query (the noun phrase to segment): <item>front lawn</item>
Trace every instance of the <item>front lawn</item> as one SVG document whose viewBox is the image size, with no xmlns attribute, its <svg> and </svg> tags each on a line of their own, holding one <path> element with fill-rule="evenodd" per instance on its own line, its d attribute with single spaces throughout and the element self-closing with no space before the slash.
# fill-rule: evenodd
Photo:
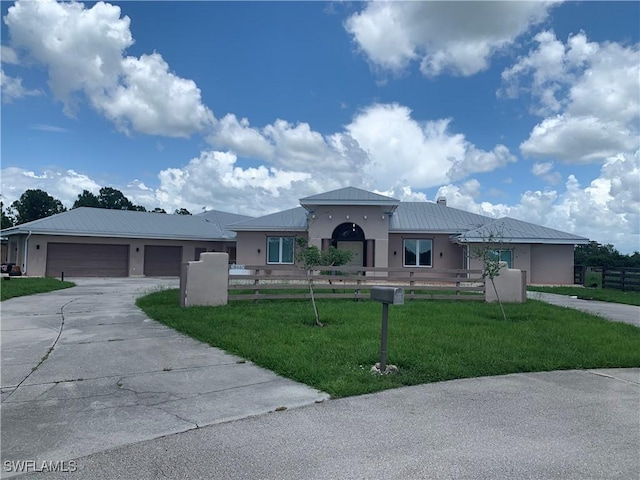
<svg viewBox="0 0 640 480">
<path fill-rule="evenodd" d="M 577 286 L 573 287 L 569 286 L 549 287 L 528 286 L 526 290 L 533 291 L 537 291 L 565 295 L 576 296 L 581 299 L 594 300 L 640 306 L 640 292 L 625 291 L 613 289 L 589 288 Z"/>
<path fill-rule="evenodd" d="M 52 278 L 27 278 L 13 277 L 8 280 L 2 279 L 0 282 L 0 302 L 15 297 L 48 292 L 61 289 L 69 288 L 75 286 L 73 282 L 62 281 Z"/>
<path fill-rule="evenodd" d="M 400 386 L 463 378 L 521 372 L 614 367 L 640 367 L 640 329 L 631 325 L 606 321 L 578 311 L 557 307 L 533 300 L 521 305 L 505 305 L 509 321 L 502 320 L 498 305 L 478 302 L 412 301 L 400 306 L 389 306 L 388 362 L 397 365 L 402 373 L 391 376 L 372 375 L 369 368 L 379 360 L 381 304 L 368 301 L 336 300 L 318 300 L 319 313 L 326 327 L 314 327 L 311 303 L 303 300 L 290 301 L 232 302 L 225 306 L 180 308 L 178 290 L 164 290 L 140 298 L 137 303 L 149 316 L 186 334 L 249 360 L 282 375 L 312 386 L 337 397 L 362 394 Z"/>
</svg>

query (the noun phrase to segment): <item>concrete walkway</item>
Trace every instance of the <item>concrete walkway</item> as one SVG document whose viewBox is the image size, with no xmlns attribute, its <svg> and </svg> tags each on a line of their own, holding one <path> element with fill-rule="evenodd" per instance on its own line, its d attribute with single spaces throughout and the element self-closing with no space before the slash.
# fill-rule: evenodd
<svg viewBox="0 0 640 480">
<path fill-rule="evenodd" d="M 79 286 L 70 289 L 2 301 L 1 348 L 2 419 L 1 440 L 3 465 L 6 460 L 68 460 L 110 448 L 181 432 L 212 424 L 269 412 L 279 407 L 296 407 L 328 399 L 327 395 L 309 387 L 278 376 L 253 364 L 185 336 L 146 317 L 134 304 L 135 297 L 154 289 L 177 286 L 177 279 L 73 279 Z"/>
<path fill-rule="evenodd" d="M 640 327 L 640 307 L 637 306 L 573 298 L 570 296 L 531 291 L 527 291 L 527 298 L 544 301 L 544 302 L 563 307 L 571 308 L 597 315 L 610 320 L 627 323 Z"/>
</svg>

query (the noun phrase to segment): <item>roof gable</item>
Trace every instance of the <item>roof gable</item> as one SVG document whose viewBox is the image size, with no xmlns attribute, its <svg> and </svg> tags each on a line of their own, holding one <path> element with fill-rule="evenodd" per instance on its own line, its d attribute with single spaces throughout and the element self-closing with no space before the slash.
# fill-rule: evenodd
<svg viewBox="0 0 640 480">
<path fill-rule="evenodd" d="M 508 217 L 502 217 L 478 228 L 470 230 L 462 234 L 458 238 L 459 241 L 475 243 L 481 243 L 486 241 L 490 236 L 497 237 L 498 240 L 507 243 L 543 243 L 566 244 L 585 244 L 589 242 L 587 238 Z"/>
<path fill-rule="evenodd" d="M 315 195 L 300 199 L 300 204 L 304 206 L 307 205 L 369 205 L 392 206 L 397 206 L 400 202 L 399 200 L 389 197 L 353 187 L 348 187 Z"/>
</svg>

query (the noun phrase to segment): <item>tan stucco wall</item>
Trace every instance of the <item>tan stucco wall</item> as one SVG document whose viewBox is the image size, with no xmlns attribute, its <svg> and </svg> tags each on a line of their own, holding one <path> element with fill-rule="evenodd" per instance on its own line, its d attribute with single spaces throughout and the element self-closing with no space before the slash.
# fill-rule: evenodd
<svg viewBox="0 0 640 480">
<path fill-rule="evenodd" d="M 503 244 L 496 248 L 505 250 L 509 249 L 513 251 L 512 256 L 512 268 L 524 271 L 526 272 L 527 283 L 531 283 L 530 279 L 531 273 L 531 244 L 510 244 Z M 469 269 L 483 269 L 482 261 L 476 258 L 475 257 L 474 249 L 482 248 L 482 244 L 470 244 L 470 250 Z"/>
<path fill-rule="evenodd" d="M 309 233 L 309 244 L 321 247 L 322 239 L 330 239 L 336 227 L 344 223 L 354 223 L 362 229 L 366 240 L 374 240 L 374 267 L 388 267 L 388 253 L 389 215 L 384 213 L 390 207 L 370 206 L 315 206 L 308 217 Z"/>
<path fill-rule="evenodd" d="M 432 268 L 439 269 L 460 269 L 465 268 L 465 255 L 464 250 L 461 246 L 451 242 L 449 235 L 441 234 L 420 234 L 409 233 L 405 234 L 390 234 L 389 239 L 388 264 L 390 268 L 403 268 L 403 239 L 431 239 L 433 243 L 432 246 Z"/>
<path fill-rule="evenodd" d="M 574 281 L 574 245 L 531 245 L 531 275 L 529 283 L 536 284 L 572 285 Z"/>
<path fill-rule="evenodd" d="M 235 242 L 180 241 L 145 239 L 90 237 L 33 235 L 29 238 L 28 245 L 27 276 L 44 276 L 46 272 L 46 262 L 47 246 L 48 242 L 57 243 L 108 244 L 129 245 L 129 276 L 142 276 L 144 269 L 144 245 L 153 245 L 182 246 L 182 262 L 194 261 L 196 248 L 206 248 L 211 251 L 225 252 L 227 246 L 234 246 Z M 22 248 L 26 236 L 17 236 L 18 240 L 18 257 L 21 262 L 15 262 L 22 265 Z"/>
</svg>

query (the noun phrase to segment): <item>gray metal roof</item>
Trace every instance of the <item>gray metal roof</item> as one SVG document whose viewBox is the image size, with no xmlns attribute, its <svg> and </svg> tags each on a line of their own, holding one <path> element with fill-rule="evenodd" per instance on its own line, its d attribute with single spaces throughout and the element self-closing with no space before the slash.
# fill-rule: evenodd
<svg viewBox="0 0 640 480">
<path fill-rule="evenodd" d="M 395 206 L 401 202 L 396 199 L 353 187 L 344 188 L 300 199 L 300 204 L 304 206 L 307 205 L 368 205 Z"/>
<path fill-rule="evenodd" d="M 19 225 L 3 231 L 2 235 L 10 235 L 27 233 L 54 235 L 68 235 L 102 237 L 164 239 L 187 240 L 223 240 L 235 238 L 235 232 L 225 231 L 217 225 L 200 216 L 183 215 L 80 207 L 69 211 L 38 220 Z"/>
<path fill-rule="evenodd" d="M 442 233 L 461 233 L 481 226 L 492 221 L 492 218 L 430 202 L 401 202 L 391 217 L 390 232 L 419 232 Z"/>
<path fill-rule="evenodd" d="M 196 216 L 203 218 L 209 222 L 213 223 L 215 225 L 229 237 L 235 237 L 235 232 L 231 231 L 226 228 L 228 225 L 254 218 L 254 217 L 226 212 L 215 210 L 210 210 L 197 214 Z"/>
<path fill-rule="evenodd" d="M 302 207 L 295 208 L 236 223 L 228 226 L 228 228 L 234 231 L 307 231 L 307 211 Z"/>
<path fill-rule="evenodd" d="M 561 244 L 585 244 L 589 242 L 587 238 L 515 219 L 508 217 L 504 217 L 486 224 L 479 228 L 468 231 L 456 238 L 460 241 L 474 243 L 480 243 L 484 242 L 492 235 L 505 243 L 538 243 Z"/>
</svg>

